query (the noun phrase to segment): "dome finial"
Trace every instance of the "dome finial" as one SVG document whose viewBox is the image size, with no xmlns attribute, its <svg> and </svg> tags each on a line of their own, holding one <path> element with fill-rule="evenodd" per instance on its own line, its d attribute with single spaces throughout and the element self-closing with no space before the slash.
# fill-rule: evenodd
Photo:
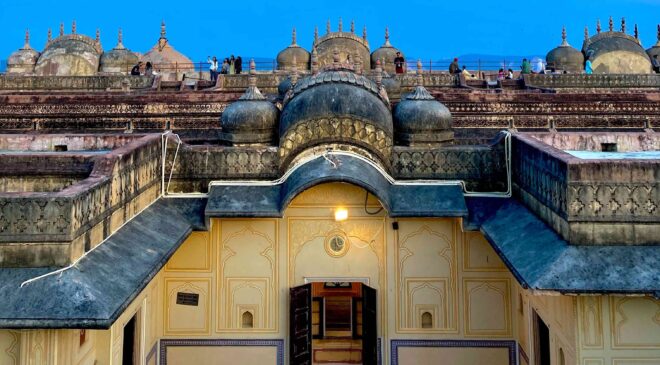
<svg viewBox="0 0 660 365">
<path fill-rule="evenodd" d="M 365 41 L 367 40 L 367 28 L 365 24 L 363 27 L 363 34 L 362 36 Z"/>
<path fill-rule="evenodd" d="M 50 28 L 48 28 L 47 37 L 47 42 L 50 42 L 52 39 L 52 29 Z"/>
<path fill-rule="evenodd" d="M 318 26 L 315 26 L 314 33 L 314 44 L 318 43 Z"/>
<path fill-rule="evenodd" d="M 328 19 L 326 25 L 326 34 L 329 34 L 331 31 L 331 26 L 330 19 Z"/>
<path fill-rule="evenodd" d="M 597 34 L 599 34 L 600 33 L 602 29 L 601 28 L 601 23 L 599 18 L 597 21 L 597 28 L 596 26 Z"/>
<path fill-rule="evenodd" d="M 161 39 L 165 39 L 166 37 L 166 26 L 164 20 L 162 20 L 161 23 L 160 37 Z"/>
<path fill-rule="evenodd" d="M 421 59 L 418 59 L 417 64 L 417 85 L 415 86 L 422 87 L 423 87 L 423 76 L 422 63 Z"/>
<path fill-rule="evenodd" d="M 375 77 L 375 81 L 379 89 L 382 87 L 382 72 L 381 61 L 379 60 L 376 61 L 376 66 L 375 70 L 376 74 Z"/>
<path fill-rule="evenodd" d="M 391 45 L 389 40 L 390 36 L 389 33 L 389 29 L 386 25 L 385 32 L 385 42 L 384 47 L 391 47 Z"/>
<path fill-rule="evenodd" d="M 350 25 L 351 33 L 354 34 L 355 32 L 355 25 L 354 20 L 351 20 L 351 27 Z"/>
<path fill-rule="evenodd" d="M 63 36 L 64 34 L 64 23 L 62 23 L 64 22 L 60 23 L 59 34 L 59 36 Z"/>
<path fill-rule="evenodd" d="M 613 32 L 613 23 L 614 25 L 613 21 L 613 17 L 611 15 L 609 18 L 609 31 L 612 32 Z"/>
<path fill-rule="evenodd" d="M 261 93 L 257 87 L 256 66 L 254 59 L 250 59 L 249 66 L 249 86 L 246 90 L 244 94 L 238 100 L 265 100 L 265 97 Z"/>
<path fill-rule="evenodd" d="M 311 68 L 312 74 L 317 74 L 319 70 L 318 63 L 318 53 L 316 47 L 317 46 L 314 46 L 311 55 Z"/>
<path fill-rule="evenodd" d="M 340 32 L 340 34 L 343 30 L 343 22 L 341 16 L 339 19 L 338 28 L 338 32 Z"/>
<path fill-rule="evenodd" d="M 72 34 L 76 34 L 77 28 L 76 22 L 74 19 L 72 23 L 72 29 L 71 27 L 72 31 L 71 29 Z"/>
<path fill-rule="evenodd" d="M 659 43 L 660 41 L 660 24 L 658 24 L 657 27 L 657 39 Z"/>
<path fill-rule="evenodd" d="M 584 38 L 585 42 L 589 40 L 589 33 L 588 26 L 585 26 L 584 33 Z"/>
<path fill-rule="evenodd" d="M 256 65 L 254 59 L 250 59 L 249 68 L 249 86 L 252 87 L 256 87 Z"/>
<path fill-rule="evenodd" d="M 634 24 L 634 34 L 635 40 L 636 38 L 639 42 L 639 36 L 638 25 L 636 24 Z"/>
<path fill-rule="evenodd" d="M 23 49 L 31 49 L 29 42 L 30 38 L 29 28 L 26 28 L 25 35 L 25 40 Z"/>
<path fill-rule="evenodd" d="M 626 24 L 625 17 L 622 17 L 621 24 L 621 31 L 622 33 L 626 33 Z"/>
<path fill-rule="evenodd" d="M 562 31 L 562 42 L 560 46 L 569 46 L 568 42 L 567 41 L 567 35 L 566 28 L 567 27 L 563 26 Z"/>
<path fill-rule="evenodd" d="M 294 54 L 292 59 L 291 74 L 290 78 L 292 87 L 295 86 L 298 80 L 298 76 L 297 61 L 296 55 Z"/>
<path fill-rule="evenodd" d="M 100 45 L 100 30 L 98 27 L 96 30 L 95 39 L 96 43 L 99 43 Z"/>
<path fill-rule="evenodd" d="M 123 44 L 123 34 L 121 26 L 118 30 L 118 40 L 115 49 L 123 49 L 125 48 Z"/>
<path fill-rule="evenodd" d="M 292 32 L 292 44 L 290 45 L 295 46 L 297 46 L 296 38 L 297 39 L 296 33 L 296 29 L 297 28 L 293 27 Z"/>
</svg>

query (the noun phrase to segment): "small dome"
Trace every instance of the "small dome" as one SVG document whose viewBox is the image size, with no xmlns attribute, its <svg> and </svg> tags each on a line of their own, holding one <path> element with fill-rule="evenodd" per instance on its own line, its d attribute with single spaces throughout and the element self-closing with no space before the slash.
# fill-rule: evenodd
<svg viewBox="0 0 660 365">
<path fill-rule="evenodd" d="M 187 57 L 172 47 L 167 40 L 166 35 L 165 24 L 161 23 L 161 34 L 157 43 L 139 59 L 144 63 L 148 62 L 152 63 L 158 72 L 158 65 L 167 65 L 167 69 L 161 69 L 160 72 L 163 76 L 163 80 L 168 81 L 181 80 L 184 74 L 191 75 L 196 75 L 193 62 Z"/>
<path fill-rule="evenodd" d="M 290 76 L 286 76 L 278 85 L 278 97 L 283 100 L 285 98 L 286 94 L 291 88 L 292 84 Z"/>
<path fill-rule="evenodd" d="M 657 38 L 657 42 L 655 45 L 648 49 L 646 51 L 649 56 L 652 60 L 654 56 L 658 56 L 659 60 L 660 58 L 660 25 L 658 25 Z"/>
<path fill-rule="evenodd" d="M 273 144 L 276 134 L 279 112 L 276 106 L 270 102 L 264 97 L 256 86 L 256 74 L 254 61 L 250 61 L 250 85 L 243 95 L 235 102 L 230 104 L 223 112 L 221 118 L 221 128 L 220 139 L 232 145 L 265 144 Z"/>
<path fill-rule="evenodd" d="M 418 85 L 413 92 L 405 96 L 397 105 L 394 112 L 394 119 L 395 141 L 397 145 L 443 145 L 453 143 L 454 135 L 452 128 L 452 117 L 450 112 L 446 106 L 436 100 L 421 84 L 421 80 L 418 80 Z M 417 78 L 421 79 L 421 73 L 419 73 Z M 417 66 L 421 69 L 421 65 Z"/>
<path fill-rule="evenodd" d="M 23 47 L 10 55 L 7 61 L 7 67 L 6 71 L 8 75 L 26 75 L 34 73 L 34 68 L 38 60 L 40 53 L 30 47 L 29 42 L 29 32 L 26 31 L 25 43 Z"/>
<path fill-rule="evenodd" d="M 122 44 L 122 35 L 120 29 L 118 39 L 118 44 L 111 50 L 102 54 L 100 60 L 100 72 L 110 74 L 127 74 L 135 64 L 137 64 L 139 57 L 128 49 Z"/>
<path fill-rule="evenodd" d="M 92 76 L 97 74 L 99 67 L 99 62 L 102 49 L 99 42 L 87 36 L 73 33 L 66 35 L 62 35 L 48 42 L 35 67 L 35 74 L 42 76 Z"/>
<path fill-rule="evenodd" d="M 583 71 L 584 67 L 584 56 L 581 51 L 578 50 L 569 45 L 566 39 L 565 27 L 562 32 L 562 43 L 557 47 L 551 50 L 546 56 L 546 61 L 548 68 L 553 68 L 556 70 L 560 70 L 572 73 L 579 73 Z"/>
<path fill-rule="evenodd" d="M 389 37 L 389 31 L 386 27 L 385 34 L 385 43 L 379 48 L 374 51 L 371 55 L 371 67 L 375 69 L 376 67 L 376 61 L 380 60 L 383 70 L 391 74 L 394 74 L 396 70 L 394 64 L 394 60 L 400 50 L 394 47 L 390 44 Z M 403 52 L 401 55 L 403 56 Z"/>
<path fill-rule="evenodd" d="M 294 27 L 292 38 L 292 44 L 277 54 L 277 66 L 278 70 L 290 70 L 295 61 L 295 63 L 298 70 L 308 70 L 310 62 L 310 52 L 309 52 L 301 47 L 296 43 L 296 32 Z"/>
<path fill-rule="evenodd" d="M 621 32 L 613 30 L 612 20 L 610 20 L 610 31 L 598 33 L 585 41 L 582 50 L 584 54 L 591 59 L 593 70 L 595 74 L 647 74 L 652 72 L 651 62 L 647 53 L 640 44 L 638 39 L 625 33 L 625 23 L 623 20 Z"/>
<path fill-rule="evenodd" d="M 285 98 L 279 129 L 280 139 L 279 143 L 280 165 L 285 166 L 304 150 L 325 144 L 339 144 L 363 148 L 373 154 L 386 164 L 390 161 L 393 134 L 392 117 L 389 101 L 384 88 L 366 77 L 353 72 L 348 65 L 339 63 L 339 53 L 335 52 L 335 62 L 331 68 L 299 80 Z"/>
</svg>

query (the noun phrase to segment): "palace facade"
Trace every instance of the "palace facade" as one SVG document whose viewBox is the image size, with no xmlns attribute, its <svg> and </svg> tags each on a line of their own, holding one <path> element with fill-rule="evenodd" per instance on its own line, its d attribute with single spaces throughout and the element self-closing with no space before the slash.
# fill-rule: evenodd
<svg viewBox="0 0 660 365">
<path fill-rule="evenodd" d="M 194 66 L 168 44 L 164 25 L 157 45 L 142 56 L 130 52 L 119 39 L 116 48 L 104 53 L 100 40 L 74 33 L 50 39 L 41 53 L 26 45 L 10 57 L 6 74 L 0 76 L 0 350 L 0 364 L 273 364 L 660 365 L 660 134 L 660 75 L 653 73 L 651 60 L 660 43 L 644 51 L 638 37 L 614 29 L 610 29 L 585 38 L 581 51 L 569 46 L 564 31 L 562 44 L 548 53 L 547 62 L 557 74 L 529 74 L 515 80 L 467 79 L 418 67 L 396 75 L 393 60 L 397 51 L 386 32 L 384 45 L 372 51 L 365 32 L 329 28 L 307 51 L 295 41 L 277 55 L 277 71 L 257 72 L 253 61 L 242 75 L 220 75 L 216 83 L 194 77 Z M 126 67 L 141 59 L 176 68 L 162 68 L 157 76 L 128 76 Z M 595 74 L 583 74 L 585 57 L 591 59 Z"/>
</svg>

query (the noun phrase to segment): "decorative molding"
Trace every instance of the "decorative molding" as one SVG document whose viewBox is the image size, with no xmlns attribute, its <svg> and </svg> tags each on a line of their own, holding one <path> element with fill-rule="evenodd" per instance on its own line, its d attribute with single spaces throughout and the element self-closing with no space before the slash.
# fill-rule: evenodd
<svg viewBox="0 0 660 365">
<path fill-rule="evenodd" d="M 586 349 L 603 349 L 603 342 L 602 303 L 602 297 L 598 296 L 583 296 L 578 299 L 580 322 L 580 332 L 581 346 Z"/>
<path fill-rule="evenodd" d="M 284 340 L 280 339 L 268 340 L 261 340 L 257 339 L 253 340 L 214 339 L 213 339 L 164 339 L 160 341 L 160 365 L 167 365 L 167 347 L 174 347 L 198 346 L 213 347 L 225 347 L 229 346 L 238 347 L 255 347 L 259 346 L 270 347 L 276 347 L 277 353 L 277 365 L 284 365 Z"/>
<path fill-rule="evenodd" d="M 466 337 L 512 337 L 511 298 L 511 288 L 510 279 L 506 278 L 463 278 L 463 292 L 464 328 Z M 504 313 L 502 312 L 505 328 L 501 329 L 472 329 L 471 315 L 470 314 L 472 305 L 471 294 L 483 288 L 494 291 L 502 296 L 502 302 Z M 503 289 L 496 286 L 498 283 L 504 285 Z M 469 288 L 470 284 L 477 285 L 471 289 Z"/>
<path fill-rule="evenodd" d="M 441 348 L 445 347 L 454 348 L 505 348 L 508 350 L 509 360 L 509 365 L 517 365 L 516 354 L 516 341 L 500 340 L 401 340 L 391 339 L 391 352 L 390 365 L 399 365 L 399 349 L 403 347 L 419 347 L 423 348 L 434 347 Z"/>
<path fill-rule="evenodd" d="M 159 341 L 156 341 L 149 351 L 147 355 L 146 354 L 145 364 L 149 365 L 150 360 L 154 359 L 157 355 L 157 351 L 159 346 Z"/>
</svg>

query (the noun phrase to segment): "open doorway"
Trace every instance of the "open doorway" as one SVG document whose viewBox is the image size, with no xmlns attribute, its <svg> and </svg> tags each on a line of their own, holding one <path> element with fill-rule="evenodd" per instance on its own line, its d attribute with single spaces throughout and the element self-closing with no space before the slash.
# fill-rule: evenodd
<svg viewBox="0 0 660 365">
<path fill-rule="evenodd" d="M 534 320 L 535 338 L 535 349 L 536 357 L 535 365 L 550 365 L 550 337 L 549 328 L 535 310 L 533 316 Z"/>
<path fill-rule="evenodd" d="M 356 364 L 375 365 L 377 361 L 376 296 L 375 290 L 359 282 L 316 282 L 291 289 L 291 364 Z"/>
<path fill-rule="evenodd" d="M 136 313 L 125 325 L 123 329 L 123 338 L 122 361 L 122 365 L 132 365 L 139 364 L 140 341 L 139 322 L 138 314 Z"/>
</svg>

